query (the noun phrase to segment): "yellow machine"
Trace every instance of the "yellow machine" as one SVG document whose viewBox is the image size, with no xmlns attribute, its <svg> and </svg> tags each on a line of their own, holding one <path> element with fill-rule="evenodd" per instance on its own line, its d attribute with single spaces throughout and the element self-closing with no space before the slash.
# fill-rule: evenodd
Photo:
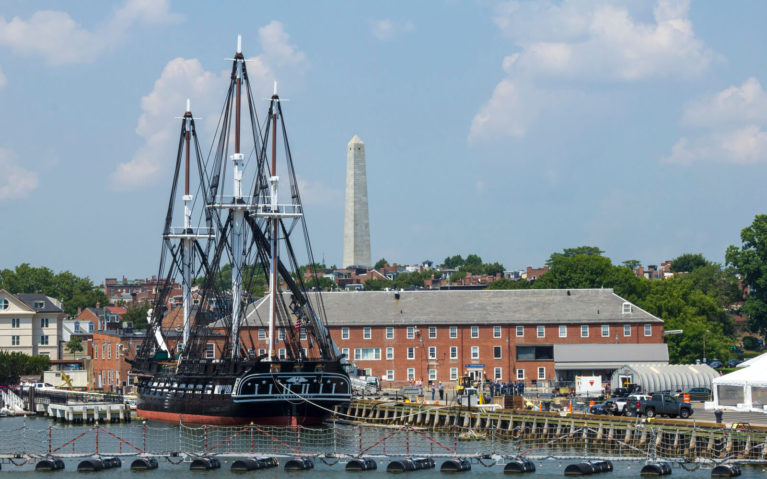
<svg viewBox="0 0 767 479">
<path fill-rule="evenodd" d="M 73 387 L 71 379 L 66 373 L 62 372 L 61 375 L 62 380 L 66 385 L 68 390 L 73 390 Z"/>
</svg>

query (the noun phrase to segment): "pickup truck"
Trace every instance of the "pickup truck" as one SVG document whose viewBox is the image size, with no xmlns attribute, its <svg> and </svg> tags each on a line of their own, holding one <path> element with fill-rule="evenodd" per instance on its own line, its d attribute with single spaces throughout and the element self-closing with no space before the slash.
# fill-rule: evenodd
<svg viewBox="0 0 767 479">
<path fill-rule="evenodd" d="M 638 416 L 645 415 L 648 417 L 663 416 L 667 416 L 672 418 L 679 417 L 685 419 L 693 414 L 693 406 L 688 402 L 679 402 L 670 395 L 662 394 L 654 394 L 650 399 L 634 401 L 627 403 L 630 415 Z"/>
<path fill-rule="evenodd" d="M 613 401 L 614 407 L 611 414 L 618 415 L 629 415 L 629 408 L 626 406 L 633 401 L 635 403 L 640 400 L 649 400 L 651 396 L 635 393 L 633 393 L 626 397 L 616 397 L 610 399 Z"/>
</svg>

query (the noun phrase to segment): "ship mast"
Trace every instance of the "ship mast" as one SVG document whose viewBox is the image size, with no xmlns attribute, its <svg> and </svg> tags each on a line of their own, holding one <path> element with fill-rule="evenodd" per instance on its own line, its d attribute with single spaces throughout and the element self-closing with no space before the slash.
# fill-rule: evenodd
<svg viewBox="0 0 767 479">
<path fill-rule="evenodd" d="M 242 269 L 244 261 L 243 232 L 244 214 L 247 207 L 242 195 L 242 171 L 244 156 L 240 151 L 241 86 L 243 73 L 244 59 L 241 49 L 241 36 L 238 34 L 237 49 L 234 59 L 237 64 L 236 73 L 235 129 L 234 134 L 234 153 L 230 156 L 233 163 L 233 183 L 231 243 L 232 247 L 232 297 L 231 356 L 235 359 L 239 357 L 240 353 L 239 331 L 240 325 L 240 314 L 242 298 Z"/>
<path fill-rule="evenodd" d="M 280 220 L 279 216 L 272 216 L 270 220 L 272 228 L 271 243 L 271 262 L 270 281 L 269 285 L 270 291 L 269 318 L 269 338 L 268 357 L 273 360 L 274 332 L 275 317 L 276 309 L 277 285 L 278 245 L 278 229 Z M 279 179 L 276 168 L 276 142 L 277 120 L 277 108 L 271 107 L 272 130 L 272 151 L 271 174 L 269 179 L 270 187 L 270 209 L 273 213 L 279 211 L 278 202 L 278 190 Z M 277 84 L 275 80 L 274 87 L 274 92 L 272 96 L 272 105 L 279 101 L 277 93 Z"/>
<path fill-rule="evenodd" d="M 190 179 L 190 145 L 192 117 L 189 98 L 187 100 L 186 109 L 183 119 L 186 127 L 185 136 L 185 187 L 183 199 L 184 205 L 184 235 L 182 252 L 183 298 L 183 326 L 182 349 L 188 344 L 191 327 L 191 286 L 192 264 L 192 243 L 193 239 L 191 235 L 191 211 L 190 204 L 192 200 L 189 189 Z"/>
</svg>

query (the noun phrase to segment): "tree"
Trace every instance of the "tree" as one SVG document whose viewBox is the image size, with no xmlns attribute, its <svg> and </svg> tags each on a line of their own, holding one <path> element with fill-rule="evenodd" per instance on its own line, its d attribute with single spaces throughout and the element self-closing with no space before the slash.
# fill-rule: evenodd
<svg viewBox="0 0 767 479">
<path fill-rule="evenodd" d="M 672 260 L 670 270 L 675 273 L 684 272 L 691 272 L 697 268 L 708 265 L 709 263 L 703 256 L 702 254 L 696 254 L 686 253 Z"/>
<path fill-rule="evenodd" d="M 337 288 L 336 284 L 331 278 L 324 276 L 318 276 L 308 284 L 308 286 L 317 288 L 321 290 L 329 290 Z"/>
<path fill-rule="evenodd" d="M 631 260 L 627 260 L 622 263 L 623 266 L 632 270 L 632 271 L 635 270 L 641 266 L 641 262 L 639 260 L 633 259 Z"/>
<path fill-rule="evenodd" d="M 381 258 L 375 263 L 374 268 L 374 269 L 378 270 L 385 267 L 386 266 L 388 266 L 388 262 L 385 258 Z"/>
<path fill-rule="evenodd" d="M 449 269 L 456 269 L 463 265 L 465 262 L 461 255 L 457 255 L 450 257 L 446 257 L 442 265 Z"/>
<path fill-rule="evenodd" d="M 148 326 L 147 317 L 147 313 L 150 308 L 145 303 L 140 305 L 133 305 L 127 309 L 126 313 L 122 314 L 122 320 L 128 322 L 132 322 L 133 328 L 136 329 L 146 329 Z"/>
<path fill-rule="evenodd" d="M 479 266 L 483 264 L 482 258 L 479 256 L 475 254 L 468 254 L 465 260 L 465 265 L 474 266 Z"/>
<path fill-rule="evenodd" d="M 391 280 L 380 278 L 376 278 L 374 279 L 370 279 L 364 282 L 364 289 L 368 291 L 381 291 L 385 289 L 393 287 L 393 283 Z"/>
<path fill-rule="evenodd" d="M 751 225 L 743 229 L 740 235 L 742 243 L 740 248 L 733 245 L 729 246 L 725 255 L 726 265 L 732 265 L 741 276 L 743 281 L 743 285 L 749 287 L 750 292 L 745 300 L 741 310 L 748 318 L 748 324 L 751 330 L 764 335 L 767 331 L 767 215 L 757 215 Z"/>
<path fill-rule="evenodd" d="M 83 351 L 82 341 L 80 337 L 72 335 L 70 340 L 66 343 L 65 347 L 71 354 L 75 354 Z"/>
<path fill-rule="evenodd" d="M 562 253 L 553 253 L 545 264 L 551 267 L 557 260 L 564 259 L 580 255 L 591 256 L 600 256 L 605 252 L 596 246 L 580 246 L 573 248 L 565 248 Z"/>
<path fill-rule="evenodd" d="M 503 278 L 498 280 L 493 281 L 487 286 L 486 290 L 502 290 L 525 289 L 531 289 L 531 282 L 524 280 L 520 280 L 516 281 Z"/>
<path fill-rule="evenodd" d="M 613 267 L 609 258 L 601 256 L 589 256 L 581 254 L 574 256 L 561 256 L 554 261 L 549 271 L 537 279 L 533 285 L 533 289 L 580 288 L 600 288 L 605 286 L 605 278 Z"/>
</svg>

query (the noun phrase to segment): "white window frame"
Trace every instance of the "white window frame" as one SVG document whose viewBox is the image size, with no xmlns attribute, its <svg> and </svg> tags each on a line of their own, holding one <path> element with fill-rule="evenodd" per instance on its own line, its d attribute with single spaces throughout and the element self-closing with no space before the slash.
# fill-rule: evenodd
<svg viewBox="0 0 767 479">
<path fill-rule="evenodd" d="M 559 325 L 559 338 L 566 338 L 567 336 L 567 326 L 565 325 Z"/>
<path fill-rule="evenodd" d="M 408 347 L 407 350 L 407 359 L 410 360 L 414 360 L 415 358 L 415 347 Z"/>
<path fill-rule="evenodd" d="M 415 368 L 407 368 L 406 372 L 408 381 L 416 379 L 415 378 Z"/>
<path fill-rule="evenodd" d="M 502 359 L 502 346 L 493 346 L 493 359 L 499 360 L 497 359 Z M 498 353 L 498 355 L 496 355 L 496 350 Z"/>
<path fill-rule="evenodd" d="M 496 381 L 500 381 L 503 379 L 502 368 L 503 367 L 495 367 L 494 370 L 494 380 Z"/>
<path fill-rule="evenodd" d="M 393 360 L 394 358 L 394 348 L 392 347 L 387 347 L 386 350 L 386 359 L 389 360 Z"/>
<path fill-rule="evenodd" d="M 428 359 L 437 359 L 437 347 L 435 346 L 428 346 Z"/>
<path fill-rule="evenodd" d="M 479 346 L 471 346 L 471 359 L 479 359 Z"/>
<path fill-rule="evenodd" d="M 409 339 L 414 339 L 415 337 L 415 327 L 413 326 L 408 326 L 406 329 L 406 338 Z"/>
<path fill-rule="evenodd" d="M 450 346 L 450 359 L 458 359 L 458 347 L 456 346 Z"/>
<path fill-rule="evenodd" d="M 395 379 L 395 370 L 386 370 L 386 373 L 384 379 L 388 381 L 394 381 Z"/>
<path fill-rule="evenodd" d="M 536 328 L 536 337 L 539 338 L 545 338 L 545 326 L 541 325 L 538 325 Z"/>
<path fill-rule="evenodd" d="M 602 325 L 601 326 L 601 337 L 609 337 L 610 335 L 610 329 L 609 324 L 604 324 Z"/>
<path fill-rule="evenodd" d="M 8 300 L 4 298 L 0 298 L 0 310 L 5 310 L 9 308 L 9 304 L 10 304 Z"/>
<path fill-rule="evenodd" d="M 519 381 L 524 381 L 525 379 L 525 370 L 523 369 L 517 369 L 516 372 L 516 379 Z"/>
<path fill-rule="evenodd" d="M 284 348 L 279 348 L 278 353 L 278 358 L 282 360 L 286 359 L 286 349 Z"/>
<path fill-rule="evenodd" d="M 349 328 L 347 327 L 342 327 L 341 330 L 341 339 L 344 340 L 348 340 L 349 338 Z"/>
<path fill-rule="evenodd" d="M 12 342 L 12 346 L 19 346 L 20 344 L 20 336 L 18 335 L 13 335 L 11 336 Z"/>
<path fill-rule="evenodd" d="M 450 380 L 453 381 L 458 379 L 458 368 L 454 367 L 451 367 L 450 370 Z"/>
<path fill-rule="evenodd" d="M 500 338 L 502 335 L 502 327 L 497 325 L 493 327 L 493 338 Z"/>
<path fill-rule="evenodd" d="M 284 341 L 285 336 L 285 332 L 284 328 L 278 328 L 278 339 Z"/>
<path fill-rule="evenodd" d="M 629 302 L 624 302 L 622 305 L 622 314 L 628 314 L 632 313 L 632 304 Z"/>
<path fill-rule="evenodd" d="M 381 348 L 354 348 L 354 359 L 367 361 L 380 360 L 381 358 Z M 372 358 L 368 356 L 372 354 Z M 365 353 L 363 358 L 363 352 Z"/>
<path fill-rule="evenodd" d="M 457 335 L 458 330 L 457 326 L 450 326 L 449 329 L 449 338 L 453 339 L 457 338 L 458 334 Z"/>
<path fill-rule="evenodd" d="M 395 335 L 394 331 L 394 327 L 386 327 L 386 339 L 394 339 Z"/>
<path fill-rule="evenodd" d="M 581 325 L 581 336 L 582 338 L 586 338 L 589 337 L 589 326 L 587 325 Z"/>
<path fill-rule="evenodd" d="M 631 335 L 631 325 L 629 324 L 625 324 L 623 327 L 623 336 L 626 337 L 630 337 Z"/>
<path fill-rule="evenodd" d="M 538 374 L 538 378 L 537 378 L 539 381 L 546 380 L 546 368 L 543 366 L 539 366 L 537 369 Z"/>
<path fill-rule="evenodd" d="M 40 327 L 43 328 L 48 328 L 49 326 L 49 318 L 40 318 Z"/>
<path fill-rule="evenodd" d="M 258 340 L 267 340 L 267 337 L 266 330 L 261 328 L 258 331 Z"/>
<path fill-rule="evenodd" d="M 349 348 L 343 348 L 342 350 L 342 354 L 344 354 L 347 359 L 352 359 L 349 354 Z"/>
<path fill-rule="evenodd" d="M 107 343 L 107 359 L 110 360 L 111 360 L 112 355 L 111 352 L 112 352 L 111 343 Z"/>
<path fill-rule="evenodd" d="M 644 336 L 647 337 L 652 336 L 652 326 L 650 323 L 646 323 L 645 325 L 644 323 Z"/>
<path fill-rule="evenodd" d="M 524 326 L 522 325 L 517 325 L 515 329 L 516 329 L 516 337 L 524 337 Z"/>
<path fill-rule="evenodd" d="M 437 327 L 433 326 L 429 326 L 428 329 L 428 335 L 429 339 L 436 339 L 437 337 Z"/>
<path fill-rule="evenodd" d="M 205 351 L 205 358 L 208 359 L 214 359 L 215 357 L 215 343 L 210 342 L 206 344 Z"/>
<path fill-rule="evenodd" d="M 471 330 L 470 328 L 471 334 L 471 338 L 479 338 L 479 330 L 478 326 L 471 326 Z"/>
<path fill-rule="evenodd" d="M 437 369 L 428 369 L 428 380 L 433 382 L 436 381 L 437 381 Z"/>
<path fill-rule="evenodd" d="M 11 327 L 15 329 L 16 328 L 20 328 L 20 318 L 12 318 L 11 321 Z"/>
<path fill-rule="evenodd" d="M 364 327 L 363 330 L 363 339 L 367 340 L 371 339 L 372 335 L 372 328 L 370 327 Z"/>
</svg>

